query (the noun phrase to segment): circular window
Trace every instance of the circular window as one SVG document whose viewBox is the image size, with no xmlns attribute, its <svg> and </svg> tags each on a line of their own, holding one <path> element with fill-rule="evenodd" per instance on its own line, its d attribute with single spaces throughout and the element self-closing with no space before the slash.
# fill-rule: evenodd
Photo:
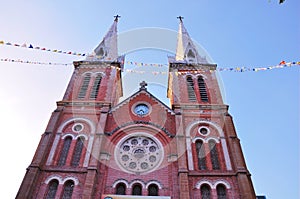
<svg viewBox="0 0 300 199">
<path fill-rule="evenodd" d="M 83 125 L 81 123 L 77 123 L 73 125 L 72 130 L 75 132 L 79 132 L 83 130 Z"/>
<path fill-rule="evenodd" d="M 206 127 L 203 126 L 199 128 L 198 131 L 200 134 L 205 136 L 209 134 L 209 129 Z"/>
<path fill-rule="evenodd" d="M 124 139 L 120 141 L 116 148 L 115 153 L 116 160 L 121 169 L 131 173 L 144 173 L 149 172 L 153 170 L 159 166 L 162 160 L 163 155 L 163 151 L 161 143 L 157 140 L 144 135 L 135 135 L 128 138 L 124 138 Z"/>
<path fill-rule="evenodd" d="M 137 104 L 134 108 L 133 110 L 136 115 L 140 116 L 144 116 L 148 114 L 149 113 L 149 109 L 148 105 L 147 105 L 143 103 L 139 104 Z"/>
</svg>

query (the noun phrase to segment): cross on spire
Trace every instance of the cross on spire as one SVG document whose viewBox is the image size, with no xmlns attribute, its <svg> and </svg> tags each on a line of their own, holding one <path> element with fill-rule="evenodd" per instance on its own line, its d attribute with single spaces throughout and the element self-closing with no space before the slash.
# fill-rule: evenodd
<svg viewBox="0 0 300 199">
<path fill-rule="evenodd" d="M 143 80 L 140 84 L 140 90 L 146 90 L 146 86 L 149 85 L 144 81 Z"/>
<path fill-rule="evenodd" d="M 177 17 L 180 21 L 181 23 L 184 18 L 183 16 L 179 16 Z"/>
<path fill-rule="evenodd" d="M 116 22 L 119 20 L 117 19 L 121 17 L 121 16 L 117 14 L 117 15 L 114 16 Z"/>
</svg>

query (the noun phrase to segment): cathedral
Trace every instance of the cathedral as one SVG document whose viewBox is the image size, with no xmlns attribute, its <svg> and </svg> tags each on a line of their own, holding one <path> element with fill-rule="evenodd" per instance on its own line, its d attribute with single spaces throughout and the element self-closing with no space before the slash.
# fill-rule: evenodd
<svg viewBox="0 0 300 199">
<path fill-rule="evenodd" d="M 180 17 L 176 52 L 173 57 L 168 57 L 169 62 L 168 71 L 167 96 L 170 101 L 170 107 L 147 90 L 147 82 L 140 81 L 139 90 L 121 101 L 123 95 L 122 76 L 124 61 L 124 56 L 118 56 L 118 36 L 117 32 L 118 16 L 116 16 L 111 27 L 95 50 L 82 61 L 74 61 L 74 71 L 62 100 L 57 102 L 57 107 L 53 112 L 30 165 L 29 165 L 16 197 L 18 199 L 158 199 L 256 199 L 255 193 L 250 174 L 247 168 L 239 140 L 234 126 L 232 117 L 228 111 L 228 105 L 224 104 L 216 74 L 217 65 L 208 62 L 206 57 L 198 52 Z"/>
</svg>

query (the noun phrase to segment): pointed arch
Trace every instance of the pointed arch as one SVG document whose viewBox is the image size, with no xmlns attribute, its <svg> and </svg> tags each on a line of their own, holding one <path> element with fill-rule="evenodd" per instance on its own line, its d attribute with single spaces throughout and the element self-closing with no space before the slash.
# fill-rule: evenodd
<svg viewBox="0 0 300 199">
<path fill-rule="evenodd" d="M 199 76 L 197 82 L 198 80 L 198 87 L 201 101 L 203 102 L 207 102 L 209 101 L 208 94 L 205 82 L 202 76 Z"/>
<path fill-rule="evenodd" d="M 98 73 L 95 78 L 91 91 L 90 95 L 90 99 L 96 99 L 98 95 L 101 82 L 102 78 L 102 74 Z"/>
<path fill-rule="evenodd" d="M 78 99 L 83 99 L 87 96 L 86 95 L 90 81 L 91 77 L 91 73 L 86 73 L 85 75 L 84 73 L 82 84 L 79 91 L 78 95 Z"/>
<path fill-rule="evenodd" d="M 187 85 L 187 89 L 188 97 L 189 101 L 194 102 L 196 101 L 196 98 L 194 85 L 193 78 L 191 76 L 187 76 L 186 81 Z"/>
</svg>

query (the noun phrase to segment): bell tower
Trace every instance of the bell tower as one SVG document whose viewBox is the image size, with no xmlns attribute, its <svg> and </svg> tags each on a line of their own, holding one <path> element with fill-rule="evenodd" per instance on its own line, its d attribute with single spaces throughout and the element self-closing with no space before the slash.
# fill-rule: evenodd
<svg viewBox="0 0 300 199">
<path fill-rule="evenodd" d="M 216 73 L 217 64 L 208 63 L 206 56 L 201 56 L 184 26 L 183 21 L 183 17 L 179 17 L 179 28 L 177 42 L 177 48 L 175 57 L 169 57 L 169 67 L 168 96 L 170 99 L 172 108 L 176 113 L 177 148 L 179 153 L 178 168 L 180 198 L 241 198 L 254 199 L 256 198 L 249 172 L 246 166 L 239 140 L 236 133 L 231 115 L 228 112 L 228 105 L 224 105 Z"/>
<path fill-rule="evenodd" d="M 99 174 L 99 164 L 96 160 L 100 152 L 98 143 L 101 142 L 101 133 L 105 124 L 107 113 L 109 109 L 117 104 L 123 92 L 122 90 L 121 71 L 123 67 L 124 57 L 119 57 L 117 50 L 117 25 L 119 16 L 117 15 L 111 27 L 101 42 L 90 55 L 87 56 L 86 60 L 74 62 L 74 71 L 64 96 L 62 100 L 57 102 L 57 108 L 52 114 L 45 132 L 42 136 L 38 147 L 31 163 L 28 168 L 22 183 L 16 197 L 21 199 L 28 198 L 44 198 L 48 199 L 55 198 L 91 198 L 94 190 L 93 185 L 97 182 L 96 179 Z"/>
</svg>

